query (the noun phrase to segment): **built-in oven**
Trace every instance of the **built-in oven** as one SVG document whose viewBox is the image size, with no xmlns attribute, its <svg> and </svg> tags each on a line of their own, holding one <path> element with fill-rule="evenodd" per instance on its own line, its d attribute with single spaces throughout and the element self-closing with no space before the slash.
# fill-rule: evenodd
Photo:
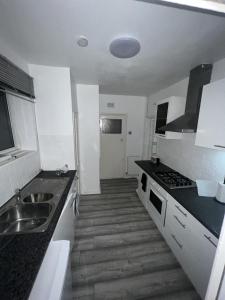
<svg viewBox="0 0 225 300">
<path fill-rule="evenodd" d="M 154 186 L 151 182 L 150 184 L 149 195 L 148 209 L 151 216 L 153 220 L 159 229 L 162 230 L 163 227 L 165 223 L 165 217 L 166 213 L 167 201 L 166 197 L 163 192 L 161 188 L 158 184 L 155 183 Z"/>
</svg>

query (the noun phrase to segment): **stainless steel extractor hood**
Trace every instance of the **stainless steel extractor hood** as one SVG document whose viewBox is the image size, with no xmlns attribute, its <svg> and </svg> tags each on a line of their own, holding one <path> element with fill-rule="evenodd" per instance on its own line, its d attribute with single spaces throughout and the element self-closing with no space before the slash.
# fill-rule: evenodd
<svg viewBox="0 0 225 300">
<path fill-rule="evenodd" d="M 200 108 L 202 94 L 202 90 L 204 85 L 209 83 L 211 78 L 212 66 L 211 64 L 202 64 L 191 70 L 189 79 L 189 83 L 188 87 L 186 105 L 185 110 L 185 114 L 171 122 L 160 128 L 160 129 L 164 131 L 181 132 L 196 132 L 197 128 L 199 112 Z"/>
</svg>

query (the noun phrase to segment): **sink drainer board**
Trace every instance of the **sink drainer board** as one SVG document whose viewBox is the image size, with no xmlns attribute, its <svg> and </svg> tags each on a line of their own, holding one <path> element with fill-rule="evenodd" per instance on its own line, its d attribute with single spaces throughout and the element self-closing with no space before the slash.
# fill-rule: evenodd
<svg viewBox="0 0 225 300">
<path fill-rule="evenodd" d="M 31 193 L 31 194 L 24 198 L 22 201 L 26 203 L 38 203 L 48 201 L 53 198 L 54 195 L 51 193 Z"/>
<path fill-rule="evenodd" d="M 52 218 L 63 193 L 68 182 L 69 178 L 46 179 L 40 178 L 36 178 L 28 184 L 21 192 L 21 200 L 16 201 L 15 196 L 3 206 L 0 210 L 0 235 L 13 234 L 21 234 L 35 232 L 42 232 L 46 230 Z"/>
</svg>

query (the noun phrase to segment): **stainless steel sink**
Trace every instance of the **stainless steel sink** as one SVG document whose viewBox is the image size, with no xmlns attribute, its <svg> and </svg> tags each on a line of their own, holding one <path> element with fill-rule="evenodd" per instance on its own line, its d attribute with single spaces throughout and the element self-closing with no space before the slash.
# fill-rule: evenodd
<svg viewBox="0 0 225 300">
<path fill-rule="evenodd" d="M 54 205 L 46 203 L 30 204 L 22 204 L 22 203 L 8 208 L 5 212 L 0 215 L 0 234 L 4 234 L 21 233 L 37 231 L 44 231 L 45 228 L 39 229 L 43 225 L 47 226 L 49 222 L 53 206 Z"/>
<path fill-rule="evenodd" d="M 53 198 L 54 195 L 51 193 L 31 193 L 31 194 L 24 198 L 22 201 L 26 203 L 37 203 L 44 202 L 48 201 Z"/>
<path fill-rule="evenodd" d="M 35 178 L 22 190 L 8 201 L 4 206 L 0 207 L 0 235 L 19 234 L 39 232 L 42 232 L 47 230 L 53 218 L 58 204 L 69 179 L 69 178 L 46 179 L 44 178 Z"/>
</svg>

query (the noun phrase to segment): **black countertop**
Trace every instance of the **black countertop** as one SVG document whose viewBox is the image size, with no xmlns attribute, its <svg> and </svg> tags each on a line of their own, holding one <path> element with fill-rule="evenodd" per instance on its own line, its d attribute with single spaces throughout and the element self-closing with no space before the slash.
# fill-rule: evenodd
<svg viewBox="0 0 225 300">
<path fill-rule="evenodd" d="M 74 171 L 70 171 L 61 177 L 68 177 L 69 180 L 60 200 L 50 224 L 46 232 L 22 234 L 18 235 L 0 236 L 0 300 L 24 300 L 28 299 L 30 293 L 45 254 L 62 210 L 76 172 Z M 40 178 L 59 178 L 54 171 L 42 171 L 36 176 Z"/>
<path fill-rule="evenodd" d="M 168 171 L 172 169 L 167 166 L 163 164 L 159 164 L 159 166 L 154 164 L 150 161 L 136 161 L 136 164 L 140 167 L 165 189 L 168 193 L 188 211 L 213 234 L 218 238 L 219 237 L 225 212 L 225 205 L 218 202 L 215 198 L 209 197 L 204 197 L 198 196 L 197 187 L 193 188 L 181 189 L 170 189 L 161 182 L 158 179 L 154 174 L 154 172 L 159 171 Z"/>
</svg>

